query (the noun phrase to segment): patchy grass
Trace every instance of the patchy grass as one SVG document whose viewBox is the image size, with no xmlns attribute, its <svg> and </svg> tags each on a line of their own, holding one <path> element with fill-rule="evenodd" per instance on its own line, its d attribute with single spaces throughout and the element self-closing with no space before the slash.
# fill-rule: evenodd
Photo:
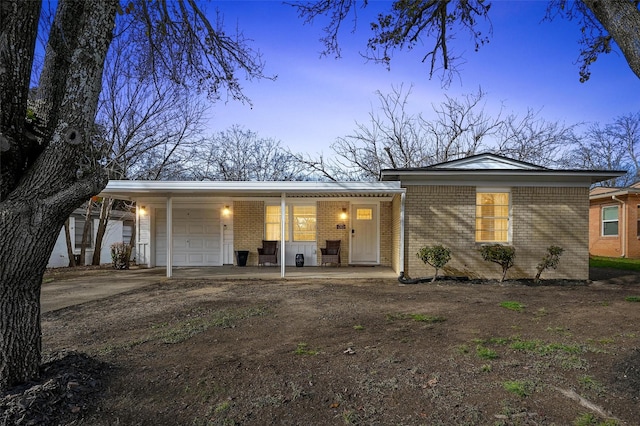
<svg viewBox="0 0 640 426">
<path fill-rule="evenodd" d="M 519 302 L 515 301 L 504 301 L 500 303 L 500 306 L 506 309 L 515 311 L 520 312 L 524 310 L 525 306 L 525 305 Z"/>
<path fill-rule="evenodd" d="M 319 351 L 314 349 L 310 349 L 307 343 L 303 342 L 301 342 L 297 344 L 297 348 L 295 349 L 294 354 L 299 355 L 316 355 L 320 352 Z"/>
<path fill-rule="evenodd" d="M 589 260 L 589 266 L 599 268 L 606 268 L 628 270 L 640 271 L 640 259 L 615 258 L 595 256 L 591 256 Z"/>
<path fill-rule="evenodd" d="M 504 381 L 503 384 L 503 388 L 509 392 L 514 394 L 522 398 L 529 396 L 532 392 L 534 387 L 533 383 L 529 381 Z"/>
<path fill-rule="evenodd" d="M 613 419 L 609 419 L 601 421 L 594 415 L 590 413 L 584 413 L 575 419 L 573 423 L 574 426 L 615 426 L 619 425 L 619 422 Z"/>
<path fill-rule="evenodd" d="M 231 328 L 235 327 L 237 322 L 243 319 L 256 316 L 261 316 L 267 314 L 267 309 L 263 307 L 253 307 L 244 309 L 216 311 L 200 315 L 197 313 L 192 317 L 172 324 L 164 323 L 158 326 L 152 327 L 158 330 L 153 337 L 152 340 L 159 340 L 164 343 L 170 344 L 174 344 L 182 342 L 213 327 L 226 328 Z"/>
<path fill-rule="evenodd" d="M 476 353 L 479 358 L 487 360 L 490 360 L 498 358 L 498 355 L 496 351 L 481 345 L 476 346 Z"/>
<path fill-rule="evenodd" d="M 630 302 L 640 302 L 640 296 L 627 296 L 626 298 L 625 296 L 625 301 Z"/>
<path fill-rule="evenodd" d="M 410 319 L 417 322 L 434 323 L 440 323 L 446 320 L 444 317 L 427 315 L 423 314 L 419 314 L 411 313 L 407 314 L 401 313 L 396 314 L 387 314 L 385 319 L 389 322 L 399 320 L 405 320 Z"/>
</svg>

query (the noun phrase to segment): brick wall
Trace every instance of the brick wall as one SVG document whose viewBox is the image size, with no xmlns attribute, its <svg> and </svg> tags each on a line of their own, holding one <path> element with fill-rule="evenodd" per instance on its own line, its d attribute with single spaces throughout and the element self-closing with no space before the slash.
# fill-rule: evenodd
<svg viewBox="0 0 640 426">
<path fill-rule="evenodd" d="M 588 279 L 588 188 L 513 187 L 511 193 L 512 219 L 512 243 L 516 250 L 515 266 L 508 273 L 508 278 L 532 278 L 536 272 L 536 266 L 544 255 L 548 246 L 557 245 L 564 249 L 558 269 L 543 273 L 543 277 Z M 433 269 L 417 258 L 416 253 L 422 246 L 440 244 L 452 249 L 452 258 L 445 269 L 447 274 L 473 277 L 498 278 L 501 272 L 499 265 L 483 261 L 479 252 L 480 244 L 475 242 L 475 200 L 476 188 L 472 186 L 408 186 L 405 207 L 405 271 L 410 277 L 432 276 Z"/>
<path fill-rule="evenodd" d="M 588 188 L 568 188 L 524 187 L 512 189 L 513 244 L 516 250 L 516 261 L 514 267 L 509 272 L 509 276 L 520 277 L 535 277 L 537 265 L 545 254 L 548 246 L 555 245 L 564 249 L 557 270 L 545 270 L 541 278 L 555 278 L 588 279 L 588 239 L 589 215 Z"/>
<path fill-rule="evenodd" d="M 404 265 L 400 265 L 400 243 L 401 225 L 400 221 L 401 203 L 401 195 L 394 195 L 391 208 L 392 209 L 391 230 L 392 234 L 391 245 L 391 268 L 398 274 L 402 271 L 404 271 Z"/>
<path fill-rule="evenodd" d="M 233 201 L 233 234 L 234 250 L 249 250 L 249 255 L 247 265 L 257 265 L 258 259 L 257 248 L 262 246 L 262 241 L 264 233 L 264 211 L 265 209 L 263 201 Z M 234 257 L 234 264 L 238 263 Z"/>
<path fill-rule="evenodd" d="M 326 240 L 341 240 L 341 248 L 340 257 L 341 265 L 347 265 L 349 260 L 349 240 L 350 236 L 349 219 L 345 220 L 340 219 L 343 207 L 349 212 L 350 205 L 348 201 L 318 201 L 316 213 L 317 221 L 317 234 L 318 260 L 318 264 L 320 264 L 321 258 L 320 249 L 325 247 Z M 346 224 L 345 229 L 337 229 L 338 224 Z"/>
<path fill-rule="evenodd" d="M 473 276 L 477 268 L 474 264 L 475 248 L 474 238 L 475 208 L 475 187 L 467 186 L 408 186 L 405 201 L 405 274 L 413 278 L 433 275 L 433 268 L 423 263 L 416 255 L 421 247 L 441 244 L 451 249 L 453 257 L 447 266 L 447 273 L 456 275 Z"/>
<path fill-rule="evenodd" d="M 393 219 L 393 209 L 392 202 L 382 201 L 384 202 L 380 202 L 379 210 L 380 218 L 380 264 L 384 266 L 392 266 L 394 237 L 395 239 L 398 234 L 394 234 Z"/>
</svg>

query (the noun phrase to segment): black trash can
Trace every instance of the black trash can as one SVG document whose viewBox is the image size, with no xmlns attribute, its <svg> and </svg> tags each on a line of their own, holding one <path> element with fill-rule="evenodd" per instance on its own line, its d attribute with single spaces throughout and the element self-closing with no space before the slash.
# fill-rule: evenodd
<svg viewBox="0 0 640 426">
<path fill-rule="evenodd" d="M 249 253 L 249 251 L 247 250 L 238 250 L 240 251 L 235 251 L 236 254 L 237 266 L 242 266 L 242 267 L 246 266 Z"/>
<path fill-rule="evenodd" d="M 296 266 L 297 267 L 303 267 L 304 265 L 304 255 L 302 254 L 296 254 L 295 260 Z"/>
</svg>

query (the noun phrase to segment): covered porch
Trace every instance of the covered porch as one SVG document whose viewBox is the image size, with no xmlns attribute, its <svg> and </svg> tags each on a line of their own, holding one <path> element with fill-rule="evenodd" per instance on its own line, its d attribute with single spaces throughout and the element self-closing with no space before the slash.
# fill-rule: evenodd
<svg viewBox="0 0 640 426">
<path fill-rule="evenodd" d="M 327 274 L 324 268 L 312 269 L 323 263 L 319 253 L 329 240 L 340 240 L 341 246 L 338 274 L 348 274 L 346 267 L 385 267 L 397 276 L 404 263 L 404 189 L 396 182 L 217 182 L 111 181 L 100 196 L 135 201 L 137 225 L 136 240 L 136 260 L 140 265 L 165 271 L 165 277 L 173 277 L 179 268 L 202 267 L 222 268 L 218 273 L 247 275 L 253 271 L 282 278 L 290 274 L 301 274 L 308 277 L 322 271 L 322 275 Z M 277 260 L 254 271 L 252 267 L 259 264 L 258 251 L 265 241 L 278 241 Z M 237 265 L 239 252 L 245 252 L 248 258 L 247 269 L 228 269 Z M 301 255 L 305 258 L 304 268 L 296 268 L 296 258 Z"/>
</svg>

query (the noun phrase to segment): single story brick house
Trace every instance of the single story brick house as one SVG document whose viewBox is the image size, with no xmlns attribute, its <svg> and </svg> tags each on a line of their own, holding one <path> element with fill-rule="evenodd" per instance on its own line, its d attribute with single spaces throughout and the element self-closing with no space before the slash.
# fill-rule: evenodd
<svg viewBox="0 0 640 426">
<path fill-rule="evenodd" d="M 640 182 L 627 187 L 597 187 L 590 190 L 589 229 L 589 253 L 595 256 L 640 258 Z"/>
<path fill-rule="evenodd" d="M 563 278 L 588 279 L 588 245 L 589 189 L 593 183 L 621 176 L 621 171 L 554 170 L 490 154 L 481 154 L 428 167 L 383 170 L 378 182 L 266 182 L 110 181 L 100 196 L 137 201 L 137 261 L 150 267 L 166 267 L 167 276 L 172 276 L 172 266 L 215 266 L 235 263 L 234 251 L 249 251 L 248 265 L 258 265 L 258 250 L 264 240 L 286 241 L 279 248 L 279 263 L 283 277 L 287 266 L 294 266 L 296 254 L 304 254 L 305 266 L 319 265 L 321 249 L 327 240 L 341 240 L 341 265 L 381 265 L 390 267 L 402 277 L 419 277 L 433 273 L 415 255 L 425 245 L 443 244 L 452 250 L 452 258 L 446 270 L 449 274 L 492 278 L 499 277 L 499 266 L 482 261 L 478 249 L 482 244 L 497 243 L 513 245 L 516 250 L 516 262 L 508 277 L 533 277 L 536 267 L 549 245 L 559 245 L 565 250 L 558 269 L 547 274 Z"/>
</svg>

